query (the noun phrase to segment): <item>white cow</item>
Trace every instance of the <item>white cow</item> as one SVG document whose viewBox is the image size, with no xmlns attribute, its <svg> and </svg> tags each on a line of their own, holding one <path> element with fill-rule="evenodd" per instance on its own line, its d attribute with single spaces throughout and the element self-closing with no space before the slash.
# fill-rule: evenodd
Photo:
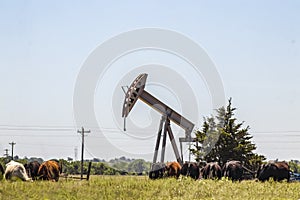
<svg viewBox="0 0 300 200">
<path fill-rule="evenodd" d="M 31 181 L 31 177 L 30 179 L 27 174 L 24 165 L 20 163 L 13 160 L 6 164 L 6 168 L 4 176 L 6 180 L 11 180 L 13 176 L 14 177 L 17 177 L 24 181 Z"/>
</svg>

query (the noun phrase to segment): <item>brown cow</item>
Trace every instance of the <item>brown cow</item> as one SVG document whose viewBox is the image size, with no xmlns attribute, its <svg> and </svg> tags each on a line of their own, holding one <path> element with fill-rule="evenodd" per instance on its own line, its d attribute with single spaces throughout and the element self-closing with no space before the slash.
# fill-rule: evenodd
<svg viewBox="0 0 300 200">
<path fill-rule="evenodd" d="M 61 171 L 61 168 L 58 162 L 53 160 L 49 160 L 42 163 L 39 168 L 38 173 L 39 178 L 40 178 L 44 180 L 48 180 L 55 181 L 57 182 L 59 179 L 59 175 Z"/>
<path fill-rule="evenodd" d="M 177 178 L 180 176 L 181 170 L 181 166 L 178 162 L 174 161 L 175 162 L 168 162 L 165 168 L 166 175 L 169 177 L 172 177 L 173 176 Z"/>
<path fill-rule="evenodd" d="M 201 177 L 205 179 L 221 179 L 222 175 L 222 170 L 218 163 L 216 162 L 209 162 L 211 163 L 207 163 L 201 170 Z"/>
<path fill-rule="evenodd" d="M 272 177 L 274 180 L 275 181 L 280 181 L 284 179 L 287 179 L 288 183 L 290 180 L 290 169 L 288 163 L 284 161 L 278 162 L 270 162 L 261 166 L 257 172 L 257 177 L 260 181 L 264 181 L 268 180 Z"/>
</svg>

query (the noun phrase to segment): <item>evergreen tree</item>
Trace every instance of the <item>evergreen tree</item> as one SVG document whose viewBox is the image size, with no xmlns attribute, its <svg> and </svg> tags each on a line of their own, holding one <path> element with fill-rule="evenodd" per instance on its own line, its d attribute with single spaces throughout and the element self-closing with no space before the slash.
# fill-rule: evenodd
<svg viewBox="0 0 300 200">
<path fill-rule="evenodd" d="M 212 116 L 210 117 L 204 118 L 204 122 L 201 130 L 197 130 L 195 133 L 196 137 L 196 143 L 191 150 L 192 154 L 195 156 L 197 161 L 204 160 L 208 162 L 213 162 L 217 161 L 222 165 L 229 160 L 238 160 L 243 162 L 247 166 L 253 169 L 257 168 L 257 166 L 266 158 L 253 152 L 256 150 L 256 146 L 251 141 L 252 137 L 249 133 L 250 126 L 244 128 L 242 127 L 244 122 L 237 122 L 237 120 L 234 116 L 234 111 L 237 109 L 232 107 L 230 97 L 228 104 L 226 108 L 222 107 L 217 110 L 217 117 Z"/>
</svg>

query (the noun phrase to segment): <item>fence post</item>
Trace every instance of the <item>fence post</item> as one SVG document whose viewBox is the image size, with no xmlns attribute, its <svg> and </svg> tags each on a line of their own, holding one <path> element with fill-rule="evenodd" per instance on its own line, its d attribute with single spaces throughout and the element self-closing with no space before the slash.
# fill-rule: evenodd
<svg viewBox="0 0 300 200">
<path fill-rule="evenodd" d="M 88 181 L 89 180 L 91 167 L 92 162 L 89 162 L 87 174 L 87 176 L 86 180 Z"/>
</svg>

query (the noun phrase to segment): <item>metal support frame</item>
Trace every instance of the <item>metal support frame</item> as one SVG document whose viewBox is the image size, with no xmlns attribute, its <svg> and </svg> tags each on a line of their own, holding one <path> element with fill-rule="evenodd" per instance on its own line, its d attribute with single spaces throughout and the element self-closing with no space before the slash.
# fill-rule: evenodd
<svg viewBox="0 0 300 200">
<path fill-rule="evenodd" d="M 156 163 L 157 159 L 157 157 L 159 149 L 160 141 L 162 130 L 163 125 L 165 120 L 165 118 L 166 117 L 162 116 L 160 123 L 157 137 L 155 149 L 153 159 L 153 163 Z"/>
<path fill-rule="evenodd" d="M 167 119 L 166 123 L 168 124 L 167 127 L 168 132 L 169 136 L 173 149 L 175 155 L 178 162 L 182 165 L 183 165 L 183 161 L 180 157 L 177 146 L 175 140 L 173 133 L 170 126 L 170 121 L 167 117 Z"/>
<path fill-rule="evenodd" d="M 157 158 L 160 144 L 160 140 L 163 133 L 163 137 L 160 162 L 164 162 L 165 155 L 166 141 L 167 134 L 168 134 L 175 155 L 178 162 L 182 165 L 183 161 L 182 142 L 189 142 L 189 146 L 193 139 L 191 137 L 191 133 L 194 127 L 194 124 L 174 110 L 165 104 L 149 93 L 145 89 L 144 91 L 146 81 L 148 74 L 140 74 L 132 83 L 128 89 L 125 95 L 124 103 L 123 104 L 122 117 L 124 117 L 124 131 L 126 130 L 125 123 L 125 119 L 139 98 L 141 100 L 160 113 L 162 116 L 160 123 L 155 147 L 152 166 L 157 162 Z M 185 130 L 185 138 L 179 138 L 180 144 L 181 156 L 179 153 L 172 130 L 171 131 L 170 121 L 171 121 Z M 124 88 L 121 89 L 125 92 Z M 189 160 L 190 162 L 190 155 Z"/>
<path fill-rule="evenodd" d="M 165 151 L 166 146 L 167 130 L 167 122 L 168 118 L 164 120 L 165 125 L 164 123 L 163 139 L 162 144 L 161 157 L 161 161 L 159 162 L 164 163 Z M 165 118 L 164 115 L 163 117 Z"/>
<path fill-rule="evenodd" d="M 170 121 L 169 117 L 162 116 L 159 127 L 156 143 L 154 153 L 153 159 L 153 163 L 156 163 L 160 144 L 160 139 L 162 135 L 162 127 L 163 129 L 163 138 L 162 145 L 160 162 L 163 163 L 164 163 L 165 152 L 166 144 L 166 139 L 168 134 L 170 141 L 172 145 L 173 150 L 176 157 L 177 163 L 178 161 L 181 165 L 183 164 L 183 160 L 179 153 L 174 136 L 170 125 Z"/>
</svg>

